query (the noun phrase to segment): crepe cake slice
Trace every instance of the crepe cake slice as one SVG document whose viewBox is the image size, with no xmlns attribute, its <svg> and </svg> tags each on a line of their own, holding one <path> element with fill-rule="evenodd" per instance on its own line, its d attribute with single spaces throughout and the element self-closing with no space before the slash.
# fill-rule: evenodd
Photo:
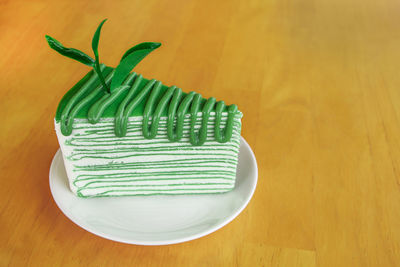
<svg viewBox="0 0 400 267">
<path fill-rule="evenodd" d="M 194 92 L 186 93 L 176 86 L 167 86 L 154 79 L 147 79 L 130 70 L 149 53 L 161 45 L 157 43 L 143 43 L 135 46 L 127 51 L 116 68 L 106 66 L 98 61 L 97 43 L 103 21 L 98 28 L 93 39 L 94 60 L 79 50 L 64 47 L 52 37 L 46 36 L 51 47 L 62 54 L 93 67 L 93 69 L 65 94 L 58 106 L 55 118 L 55 128 L 62 153 L 71 191 L 80 197 L 95 197 L 168 194 L 169 195 L 222 193 L 232 190 L 235 185 L 240 139 L 242 113 L 233 105 L 228 106 L 212 97 L 207 99 Z"/>
</svg>

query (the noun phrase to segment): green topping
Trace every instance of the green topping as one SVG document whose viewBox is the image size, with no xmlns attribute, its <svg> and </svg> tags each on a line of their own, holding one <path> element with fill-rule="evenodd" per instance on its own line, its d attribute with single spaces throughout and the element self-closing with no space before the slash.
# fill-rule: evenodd
<svg viewBox="0 0 400 267">
<path fill-rule="evenodd" d="M 156 80 L 152 79 L 146 85 L 137 95 L 136 97 L 129 102 L 129 104 L 122 102 L 120 106 L 124 111 L 122 115 L 118 116 L 118 113 L 115 122 L 115 132 L 117 136 L 122 137 L 126 135 L 128 124 L 128 119 L 130 115 L 133 111 L 139 104 L 143 102 L 143 100 L 156 82 Z M 136 91 L 137 87 L 135 87 L 136 81 L 132 87 L 130 94 L 132 91 Z M 141 80 L 141 76 L 138 76 L 140 77 L 136 78 Z M 121 109 L 119 107 L 118 111 Z"/>
<path fill-rule="evenodd" d="M 156 105 L 156 99 L 158 96 L 162 85 L 161 82 L 157 81 L 151 92 L 150 96 L 147 101 L 143 115 L 143 122 L 142 129 L 144 137 L 148 139 L 153 139 L 156 135 L 157 133 L 159 120 L 161 115 L 161 109 L 158 108 L 155 114 L 152 115 L 152 114 L 153 110 Z M 149 132 L 148 124 L 149 120 L 151 116 L 152 116 L 152 124 L 151 129 Z M 158 103 L 164 106 L 166 102 L 165 100 L 169 101 L 168 100 L 164 98 Z M 167 93 L 168 95 L 170 90 L 169 89 Z"/>
<path fill-rule="evenodd" d="M 214 132 L 215 140 L 221 143 L 228 142 L 232 136 L 235 115 L 240 114 L 236 105 L 226 106 L 223 101 L 216 103 L 215 98 L 203 99 L 200 94 L 193 92 L 185 94 L 175 86 L 167 87 L 155 80 L 145 80 L 142 76 L 132 72 L 119 87 L 110 94 L 106 93 L 96 78 L 97 74 L 93 73 L 87 82 L 91 88 L 83 84 L 68 101 L 61 113 L 60 117 L 61 132 L 67 136 L 72 133 L 74 120 L 82 110 L 86 109 L 84 115 L 90 123 L 95 124 L 102 118 L 107 111 L 113 111 L 109 115 L 114 117 L 114 131 L 117 138 L 126 136 L 129 126 L 129 118 L 137 107 L 142 106 L 141 116 L 143 114 L 142 130 L 143 136 L 148 139 L 153 139 L 157 137 L 161 116 L 167 116 L 167 138 L 174 143 L 182 139 L 185 115 L 190 114 L 190 131 L 189 135 L 191 144 L 197 146 L 203 145 L 208 139 L 210 112 L 215 111 L 215 121 Z M 106 77 L 106 84 L 109 85 L 116 70 L 101 66 L 102 70 Z M 228 111 L 226 126 L 221 131 L 222 113 Z M 201 126 L 197 131 L 195 125 L 200 112 L 202 117 Z M 98 84 L 92 84 L 96 79 Z"/>
<path fill-rule="evenodd" d="M 182 114 L 178 115 L 177 120 L 177 125 L 174 130 L 174 126 L 175 114 L 179 104 L 180 98 L 181 100 L 182 90 L 179 88 L 175 88 L 174 94 L 171 101 L 168 111 L 168 122 L 172 122 L 167 124 L 167 135 L 169 140 L 173 142 L 175 142 L 181 139 L 182 137 L 181 133 L 183 132 L 178 129 L 183 129 L 183 118 Z"/>
<path fill-rule="evenodd" d="M 210 113 L 215 111 L 215 120 L 214 135 L 217 142 L 224 143 L 231 139 L 234 120 L 236 114 L 241 114 L 235 104 L 227 107 L 223 101 L 216 103 L 215 98 L 204 99 L 201 95 L 194 92 L 187 94 L 175 86 L 167 87 L 159 81 L 145 79 L 140 75 L 130 72 L 141 60 L 154 50 L 160 47 L 161 43 L 145 42 L 131 48 L 123 55 L 119 64 L 115 69 L 100 64 L 98 49 L 99 40 L 102 27 L 106 20 L 105 18 L 99 25 L 92 39 L 92 48 L 95 56 L 95 60 L 79 50 L 64 47 L 61 43 L 51 37 L 46 35 L 47 40 L 51 48 L 63 55 L 69 57 L 94 68 L 94 71 L 85 76 L 82 80 L 67 93 L 61 101 L 55 119 L 60 122 L 61 132 L 67 136 L 71 134 L 74 119 L 86 117 L 90 123 L 94 124 L 104 117 L 114 117 L 115 135 L 121 137 L 126 135 L 128 127 L 128 120 L 131 115 L 143 115 L 142 131 L 145 138 L 152 139 L 156 137 L 159 129 L 159 124 L 161 116 L 167 116 L 167 137 L 172 143 L 182 139 L 185 115 L 190 114 L 190 144 L 198 146 L 204 144 L 207 139 Z M 227 123 L 224 129 L 220 129 L 222 115 L 224 111 L 228 111 Z M 202 116 L 201 126 L 197 131 L 195 127 L 199 112 Z"/>
<path fill-rule="evenodd" d="M 62 55 L 78 61 L 84 64 L 92 67 L 94 64 L 95 60 L 83 52 L 73 48 L 68 48 L 64 47 L 61 43 L 52 37 L 47 35 L 45 35 L 45 37 L 50 47 L 55 50 Z"/>
<path fill-rule="evenodd" d="M 145 42 L 135 46 L 131 48 L 125 53 L 121 59 L 120 63 L 117 67 L 111 85 L 111 89 L 110 87 L 111 92 L 122 84 L 122 83 L 134 67 L 145 57 L 151 52 L 162 45 L 159 43 Z"/>
<path fill-rule="evenodd" d="M 135 76 L 135 74 L 131 74 L 128 78 L 124 83 L 123 85 L 118 88 L 110 94 L 106 94 L 99 100 L 92 105 L 88 112 L 88 118 L 89 122 L 93 124 L 97 123 L 100 119 L 106 108 L 116 101 L 117 98 L 119 98 L 121 94 L 125 91 L 130 89 L 130 86 Z"/>
<path fill-rule="evenodd" d="M 227 142 L 231 138 L 233 129 L 233 118 L 238 109 L 236 105 L 233 105 L 229 106 L 228 111 L 228 118 L 227 123 L 224 129 L 222 130 L 220 129 L 221 117 L 222 110 L 226 107 L 224 101 L 220 101 L 217 103 L 216 110 L 216 116 L 214 134 L 215 134 L 215 138 L 218 142 L 223 143 Z"/>
<path fill-rule="evenodd" d="M 142 75 L 138 75 L 136 78 L 134 83 L 129 91 L 129 92 L 118 107 L 117 112 L 115 116 L 115 135 L 121 137 L 126 135 L 127 126 L 127 119 L 124 115 L 126 111 L 126 108 L 134 93 L 138 90 L 139 86 L 143 79 Z M 123 125 L 126 125 L 126 127 L 123 127 Z"/>
<path fill-rule="evenodd" d="M 216 99 L 212 97 L 208 99 L 202 110 L 202 124 L 199 130 L 199 134 L 195 132 L 195 126 L 194 128 L 197 118 L 197 114 L 199 110 L 199 106 L 201 95 L 196 93 L 194 101 L 191 108 L 191 119 L 190 138 L 190 142 L 194 145 L 203 145 L 207 138 L 207 132 L 208 122 L 211 110 L 213 109 L 216 101 Z"/>
<path fill-rule="evenodd" d="M 101 72 L 100 67 L 98 51 L 98 47 L 101 29 L 103 25 L 107 19 L 104 19 L 100 24 L 97 29 L 93 37 L 92 42 L 92 48 L 95 56 L 95 60 L 94 69 L 99 77 L 100 80 L 103 86 L 107 91 L 109 93 L 110 93 L 110 89 L 108 88 L 106 84 L 103 76 Z"/>
<path fill-rule="evenodd" d="M 72 132 L 72 126 L 74 119 L 79 111 L 81 109 L 89 103 L 104 91 L 103 85 L 99 85 L 96 89 L 92 91 L 82 99 L 76 103 L 70 100 L 69 104 L 73 107 L 69 113 L 65 114 L 63 110 L 62 116 L 63 114 L 64 116 L 64 121 L 62 118 L 61 125 L 61 130 L 64 135 L 70 135 Z M 110 83 L 114 71 L 111 72 L 111 73 L 107 75 L 106 79 L 106 83 Z"/>
</svg>

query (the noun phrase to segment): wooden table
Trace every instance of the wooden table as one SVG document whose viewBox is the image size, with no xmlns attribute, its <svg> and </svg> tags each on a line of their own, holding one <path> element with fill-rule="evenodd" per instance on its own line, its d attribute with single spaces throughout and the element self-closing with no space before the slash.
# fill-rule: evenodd
<svg viewBox="0 0 400 267">
<path fill-rule="evenodd" d="M 80 266 L 311 266 L 394 266 L 400 262 L 400 4 L 394 0 L 250 1 L 131 1 L 26 1 L 0 1 L 0 112 L 1 116 L 0 147 L 0 211 L 0 266 L 54 266 L 65 265 Z M 63 95 L 90 68 L 58 55 L 47 46 L 43 35 L 49 34 L 69 46 L 91 53 L 91 38 L 99 22 L 107 17 L 100 41 L 100 55 L 102 62 L 115 67 L 125 49 L 142 41 L 161 41 L 163 46 L 143 61 L 135 70 L 147 77 L 154 77 L 166 83 L 238 104 L 244 114 L 242 134 L 254 149 L 259 164 L 259 183 L 253 199 L 243 213 L 227 226 L 210 235 L 194 241 L 170 246 L 147 247 L 122 244 L 103 239 L 81 229 L 64 216 L 54 203 L 48 186 L 48 171 L 53 156 L 59 147 L 53 127 L 53 118 L 58 103 Z"/>
</svg>

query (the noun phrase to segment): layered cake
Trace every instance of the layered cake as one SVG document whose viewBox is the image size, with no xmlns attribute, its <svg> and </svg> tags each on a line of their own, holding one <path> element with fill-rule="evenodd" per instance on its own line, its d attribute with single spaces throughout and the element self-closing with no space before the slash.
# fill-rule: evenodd
<svg viewBox="0 0 400 267">
<path fill-rule="evenodd" d="M 94 68 L 65 94 L 59 104 L 55 118 L 55 128 L 63 157 L 70 187 L 73 193 L 80 197 L 123 196 L 133 195 L 180 194 L 203 194 L 228 192 L 234 188 L 240 141 L 241 121 L 242 114 L 234 104 L 228 106 L 212 97 L 207 99 L 194 92 L 186 93 L 176 86 L 167 86 L 154 79 L 147 79 L 132 71 L 133 67 L 148 54 L 159 47 L 160 43 L 141 43 L 128 50 L 124 55 L 116 69 L 99 63 L 97 47 L 103 20 L 94 35 L 92 43 L 95 59 L 74 48 L 66 48 L 50 36 L 46 36 L 49 45 L 59 53 Z"/>
</svg>

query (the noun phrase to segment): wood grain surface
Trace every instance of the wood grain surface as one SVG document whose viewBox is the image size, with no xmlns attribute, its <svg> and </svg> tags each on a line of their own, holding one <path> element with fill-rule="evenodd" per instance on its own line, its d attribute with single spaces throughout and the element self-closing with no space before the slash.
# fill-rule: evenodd
<svg viewBox="0 0 400 267">
<path fill-rule="evenodd" d="M 1 0 L 0 5 L 0 235 L 0 266 L 308 266 L 400 266 L 400 2 L 393 0 L 324 0 L 176 1 L 136 0 L 114 1 L 43 1 Z M 126 49 L 141 41 L 159 41 L 164 45 L 138 65 L 136 71 L 147 77 L 154 77 L 168 84 L 175 84 L 186 90 L 197 90 L 206 97 L 212 96 L 230 103 L 236 103 L 244 114 L 242 134 L 255 151 L 259 167 L 259 181 L 254 197 L 242 214 L 227 226 L 208 236 L 190 242 L 168 246 L 148 247 L 121 244 L 103 239 L 81 229 L 64 216 L 51 197 L 48 182 L 48 171 L 53 156 L 59 147 L 53 127 L 53 118 L 58 103 L 64 93 L 88 71 L 88 67 L 61 56 L 47 46 L 43 35 L 49 34 L 65 44 L 90 53 L 91 37 L 102 18 L 109 18 L 103 29 L 99 50 L 101 61 L 114 67 Z"/>
</svg>

